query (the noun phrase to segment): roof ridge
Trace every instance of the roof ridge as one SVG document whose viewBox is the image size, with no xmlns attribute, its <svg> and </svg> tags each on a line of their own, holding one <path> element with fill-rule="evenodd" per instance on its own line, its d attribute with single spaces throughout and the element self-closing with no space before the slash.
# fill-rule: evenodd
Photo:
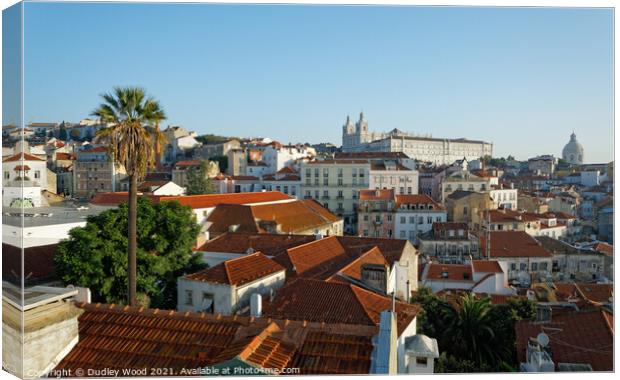
<svg viewBox="0 0 620 380">
<path fill-rule="evenodd" d="M 358 261 L 364 257 L 372 253 L 372 251 L 376 249 L 377 250 L 379 255 L 383 258 L 383 261 L 387 264 L 388 264 L 386 259 L 382 252 L 378 246 L 374 246 L 368 250 L 358 257 L 356 258 L 348 264 L 341 268 L 336 274 L 338 274 L 344 271 L 350 267 Z"/>
<path fill-rule="evenodd" d="M 383 298 L 383 297 L 373 292 L 364 289 L 353 284 L 348 284 L 354 295 L 368 318 L 372 323 L 376 323 L 371 316 L 369 312 L 365 303 L 358 292 L 365 292 L 374 296 L 378 297 Z"/>
</svg>

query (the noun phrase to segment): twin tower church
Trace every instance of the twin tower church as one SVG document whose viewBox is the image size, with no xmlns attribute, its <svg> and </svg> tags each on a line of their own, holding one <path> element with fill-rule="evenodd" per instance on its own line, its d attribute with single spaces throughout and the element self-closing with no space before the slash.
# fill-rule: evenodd
<svg viewBox="0 0 620 380">
<path fill-rule="evenodd" d="M 417 135 L 404 132 L 396 128 L 386 133 L 369 131 L 369 126 L 362 111 L 354 124 L 349 116 L 342 128 L 342 152 L 402 152 L 413 158 L 422 161 L 431 162 L 437 165 L 444 165 L 451 164 L 456 161 L 465 158 L 469 161 L 473 161 L 485 156 L 493 156 L 493 144 L 489 142 L 464 138 L 451 139 L 447 138 L 435 138 L 428 135 Z M 562 154 L 563 159 L 569 163 L 578 165 L 583 164 L 583 147 L 577 142 L 575 133 L 573 133 L 568 144 L 564 148 Z"/>
</svg>

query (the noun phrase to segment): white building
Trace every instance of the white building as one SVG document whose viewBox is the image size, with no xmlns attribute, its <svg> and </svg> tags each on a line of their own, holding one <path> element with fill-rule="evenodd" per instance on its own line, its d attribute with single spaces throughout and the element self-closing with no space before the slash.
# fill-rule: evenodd
<svg viewBox="0 0 620 380">
<path fill-rule="evenodd" d="M 464 157 L 471 161 L 488 155 L 492 156 L 492 143 L 461 138 L 457 139 L 433 138 L 429 136 L 417 136 L 395 129 L 387 133 L 377 133 L 369 132 L 367 123 L 362 112 L 358 121 L 354 126 L 349 117 L 343 127 L 342 139 L 343 143 L 342 148 L 343 152 L 365 151 L 370 152 L 403 152 L 408 156 L 417 160 L 431 162 L 438 165 L 449 164 Z"/>
<path fill-rule="evenodd" d="M 438 204 L 426 195 L 397 195 L 394 219 L 395 223 L 395 232 L 394 237 L 398 239 L 407 239 L 417 244 L 419 234 L 425 233 L 431 230 L 434 223 L 447 222 L 447 212 L 444 207 Z"/>
<path fill-rule="evenodd" d="M 514 210 L 518 210 L 518 189 L 510 188 L 504 188 L 500 186 L 492 186 L 489 192 L 491 198 L 494 204 L 494 208 L 501 208 Z"/>
<path fill-rule="evenodd" d="M 398 162 L 385 160 L 386 161 L 372 161 L 370 166 L 369 177 L 369 188 L 378 190 L 381 189 L 394 189 L 395 194 L 418 194 L 419 179 L 417 170 L 413 170 L 404 166 Z"/>
<path fill-rule="evenodd" d="M 316 152 L 314 148 L 302 145 L 284 145 L 276 147 L 269 145 L 262 152 L 262 161 L 269 167 L 269 171 L 261 174 L 272 174 L 287 166 L 291 166 L 296 160 L 304 158 L 312 158 L 316 156 Z M 248 174 L 252 176 L 257 174 Z"/>
<path fill-rule="evenodd" d="M 284 284 L 285 280 L 285 268 L 259 252 L 227 261 L 199 272 L 187 275 L 178 279 L 178 300 L 177 311 L 190 311 L 229 315 L 240 312 L 249 307 L 251 295 L 256 293 L 267 296 Z"/>
<path fill-rule="evenodd" d="M 426 264 L 423 269 L 419 281 L 421 286 L 431 288 L 434 293 L 449 290 L 466 290 L 479 294 L 483 293 L 487 295 L 516 295 L 516 291 L 509 286 L 506 263 L 494 260 L 474 260 L 464 264 L 443 264 L 431 262 Z"/>
</svg>

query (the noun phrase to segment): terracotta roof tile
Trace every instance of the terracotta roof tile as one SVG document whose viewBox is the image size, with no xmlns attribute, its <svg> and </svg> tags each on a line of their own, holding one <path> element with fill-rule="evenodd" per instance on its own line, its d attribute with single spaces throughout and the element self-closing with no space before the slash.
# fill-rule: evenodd
<svg viewBox="0 0 620 380">
<path fill-rule="evenodd" d="M 613 245 L 611 245 L 607 243 L 597 243 L 593 248 L 595 251 L 604 253 L 605 254 L 610 256 L 613 255 Z"/>
<path fill-rule="evenodd" d="M 374 264 L 383 265 L 389 268 L 389 264 L 383 255 L 378 247 L 374 247 L 362 255 L 340 270 L 337 275 L 342 275 L 346 276 L 346 277 L 361 281 L 362 277 L 362 268 L 364 264 Z M 335 278 L 335 275 L 329 278 Z"/>
<path fill-rule="evenodd" d="M 75 156 L 69 153 L 59 152 L 57 152 L 56 155 L 56 160 L 75 160 Z"/>
<path fill-rule="evenodd" d="M 98 146 L 100 147 L 95 147 L 78 151 L 78 154 L 85 153 L 101 153 L 108 152 L 108 148 L 104 146 Z"/>
<path fill-rule="evenodd" d="M 286 269 L 280 265 L 259 252 L 252 254 L 226 261 L 215 266 L 196 273 L 190 274 L 185 276 L 186 279 L 200 281 L 240 286 L 253 281 L 273 274 Z"/>
<path fill-rule="evenodd" d="M 381 312 L 392 308 L 392 299 L 354 285 L 310 279 L 298 279 L 277 290 L 274 300 L 270 302 L 265 302 L 263 310 L 264 316 L 280 319 L 305 320 L 317 322 L 351 324 L 374 325 L 378 326 Z M 398 332 L 399 336 L 413 320 L 421 310 L 420 305 L 408 304 L 397 301 L 396 306 Z"/>
<path fill-rule="evenodd" d="M 200 195 L 178 196 L 162 196 L 154 198 L 157 202 L 170 201 L 177 201 L 184 205 L 188 205 L 193 208 L 209 208 L 217 206 L 219 204 L 242 204 L 247 205 L 290 200 L 295 199 L 283 193 L 275 191 L 271 191 L 269 192 L 257 192 L 239 193 L 217 194 Z"/>
<path fill-rule="evenodd" d="M 313 241 L 317 238 L 311 235 L 293 235 L 271 234 L 260 234 L 233 232 L 228 232 L 203 244 L 197 251 L 212 252 L 235 253 L 247 253 L 249 248 L 253 251 L 259 251 L 268 256 L 275 256 L 284 252 L 289 248 Z"/>
<path fill-rule="evenodd" d="M 370 200 L 374 201 L 379 200 L 394 200 L 394 189 L 383 189 L 379 190 L 359 190 L 359 201 Z"/>
<path fill-rule="evenodd" d="M 494 258 L 511 257 L 552 257 L 552 254 L 545 249 L 538 241 L 523 231 L 492 231 L 490 234 L 491 248 L 490 257 Z M 482 252 L 486 252 L 486 237 L 484 233 L 480 238 L 480 245 Z"/>
<path fill-rule="evenodd" d="M 414 204 L 418 205 L 423 204 L 428 205 L 432 205 L 434 210 L 442 210 L 443 206 L 440 205 L 427 195 L 423 194 L 403 194 L 399 195 L 396 195 L 396 207 L 400 207 L 405 204 Z"/>
<path fill-rule="evenodd" d="M 472 269 L 470 265 L 447 264 L 433 263 L 427 264 L 428 268 L 427 274 L 425 280 L 432 280 L 469 282 L 473 282 L 472 273 Z"/>
<path fill-rule="evenodd" d="M 496 273 L 502 273 L 503 271 L 498 261 L 492 260 L 474 260 L 472 261 L 474 272 Z"/>
<path fill-rule="evenodd" d="M 556 364 L 561 363 L 583 363 L 590 364 L 594 371 L 613 371 L 613 327 L 609 325 L 607 312 L 602 310 L 565 313 L 553 316 L 551 322 L 544 322 L 520 321 L 515 325 L 517 354 L 521 362 L 525 361 L 527 343 L 530 338 L 535 338 L 539 333 L 544 332 L 549 336 L 549 347 L 552 353 L 552 359 Z"/>
<path fill-rule="evenodd" d="M 338 236 L 337 238 L 340 243 L 346 250 L 350 256 L 358 256 L 374 247 L 378 247 L 390 265 L 393 265 L 395 262 L 400 260 L 408 245 L 412 250 L 416 250 L 407 240 L 399 239 L 378 238 L 343 236 Z"/>
<path fill-rule="evenodd" d="M 577 291 L 582 298 L 586 301 L 593 303 L 609 303 L 613 295 L 614 289 L 613 284 L 604 284 L 582 283 L 576 283 L 575 286 Z"/>
<path fill-rule="evenodd" d="M 3 162 L 24 161 L 45 161 L 45 160 L 38 157 L 30 154 L 28 153 L 21 152 L 7 158 L 3 160 Z"/>
</svg>

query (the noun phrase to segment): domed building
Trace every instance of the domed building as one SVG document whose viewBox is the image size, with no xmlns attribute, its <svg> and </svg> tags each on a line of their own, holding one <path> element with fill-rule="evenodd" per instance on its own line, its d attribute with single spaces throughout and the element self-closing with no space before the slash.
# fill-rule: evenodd
<svg viewBox="0 0 620 380">
<path fill-rule="evenodd" d="M 583 164 L 584 158 L 584 151 L 582 145 L 577 141 L 575 133 L 573 132 L 570 137 L 570 141 L 564 146 L 562 153 L 562 159 L 571 164 L 578 165 Z"/>
</svg>

